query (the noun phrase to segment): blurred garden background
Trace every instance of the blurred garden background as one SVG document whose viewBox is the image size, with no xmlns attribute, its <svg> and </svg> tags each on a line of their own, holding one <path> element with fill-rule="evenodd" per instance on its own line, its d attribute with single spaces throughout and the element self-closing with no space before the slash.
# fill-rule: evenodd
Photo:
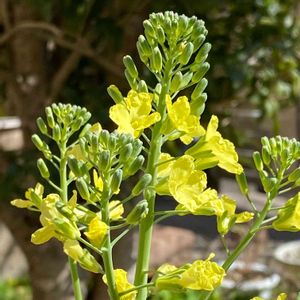
<svg viewBox="0 0 300 300">
<path fill-rule="evenodd" d="M 260 137 L 280 134 L 286 136 L 300 138 L 300 2 L 296 0 L 215 0 L 205 1 L 183 0 L 162 1 L 156 0 L 0 0 L 0 217 L 0 300 L 32 299 L 37 300 L 63 300 L 72 299 L 69 276 L 65 265 L 66 259 L 59 244 L 54 241 L 41 246 L 35 246 L 30 243 L 30 234 L 40 226 L 36 214 L 16 209 L 10 205 L 10 200 L 23 197 L 26 187 L 34 185 L 38 177 L 35 161 L 38 154 L 31 142 L 31 136 L 36 130 L 35 118 L 44 114 L 44 107 L 54 102 L 70 103 L 85 106 L 93 115 L 92 121 L 100 121 L 103 127 L 113 130 L 113 126 L 108 117 L 108 109 L 113 103 L 106 90 L 110 84 L 116 84 L 125 95 L 129 88 L 125 79 L 122 57 L 128 53 L 134 58 L 142 75 L 149 81 L 153 80 L 145 67 L 139 63 L 136 42 L 143 29 L 142 23 L 150 13 L 169 10 L 203 19 L 208 30 L 208 41 L 213 45 L 208 59 L 210 69 L 206 76 L 208 80 L 206 110 L 201 118 L 204 125 L 211 113 L 217 114 L 221 120 L 221 129 L 224 135 L 235 143 L 252 185 L 257 202 L 261 199 L 260 187 L 251 162 L 251 153 L 259 147 Z M 170 220 L 157 230 L 157 238 L 153 251 L 171 260 L 183 260 L 191 256 L 218 250 L 220 245 L 213 225 L 206 218 L 183 221 L 179 217 Z M 299 239 L 298 233 L 280 234 L 270 232 L 266 235 L 260 235 L 256 244 L 246 253 L 249 260 L 256 261 L 258 254 L 268 260 L 276 245 Z M 209 174 L 210 184 L 237 198 L 241 208 L 246 204 L 239 194 L 232 178 L 226 177 L 219 169 Z M 89 278 L 83 273 L 86 284 L 86 299 L 102 299 L 106 297 L 98 287 L 101 277 Z M 133 258 L 126 257 L 121 245 L 118 264 L 130 269 Z M 192 292 L 187 295 L 177 295 L 161 294 L 159 299 L 198 299 Z M 300 282 L 288 279 L 286 285 L 295 296 L 300 287 Z M 160 199 L 157 204 L 162 207 L 173 207 L 170 199 Z M 134 236 L 122 246 L 134 250 Z M 178 144 L 169 144 L 170 149 L 175 153 L 182 150 Z M 176 237 L 169 241 L 175 252 L 168 252 L 170 244 L 161 242 L 171 236 Z M 243 233 L 238 231 L 232 238 L 232 244 Z"/>
</svg>

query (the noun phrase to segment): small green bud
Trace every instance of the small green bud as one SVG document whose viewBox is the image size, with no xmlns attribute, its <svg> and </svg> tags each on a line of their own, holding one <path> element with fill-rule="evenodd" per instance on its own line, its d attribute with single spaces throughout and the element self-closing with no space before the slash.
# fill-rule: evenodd
<svg viewBox="0 0 300 300">
<path fill-rule="evenodd" d="M 265 192 L 268 193 L 272 191 L 277 186 L 278 180 L 278 179 L 273 177 L 271 178 L 262 177 L 261 180 L 263 187 Z"/>
<path fill-rule="evenodd" d="M 50 107 L 46 107 L 45 110 L 47 122 L 50 128 L 53 128 L 55 124 L 54 118 L 53 116 L 52 109 Z"/>
<path fill-rule="evenodd" d="M 61 114 L 60 109 L 56 103 L 53 103 L 51 106 L 52 110 L 56 116 L 60 116 Z"/>
<path fill-rule="evenodd" d="M 131 194 L 135 196 L 139 195 L 151 182 L 152 180 L 152 175 L 147 173 L 143 175 L 139 180 L 132 190 Z"/>
<path fill-rule="evenodd" d="M 119 157 L 119 161 L 122 163 L 124 163 L 130 158 L 133 151 L 133 147 L 131 143 L 130 143 L 128 144 L 127 144 L 121 149 Z"/>
<path fill-rule="evenodd" d="M 127 69 L 124 72 L 126 78 L 129 85 L 130 85 L 131 89 L 137 90 L 137 84 L 136 79 L 132 77 L 130 73 L 129 73 Z"/>
<path fill-rule="evenodd" d="M 248 184 L 246 176 L 244 172 L 240 173 L 242 174 L 237 174 L 236 176 L 236 180 L 239 186 L 240 190 L 243 195 L 248 195 L 249 191 L 249 189 Z"/>
<path fill-rule="evenodd" d="M 188 72 L 184 74 L 182 78 L 181 83 L 179 87 L 179 89 L 182 89 L 187 86 L 190 82 L 192 78 L 193 74 L 192 72 Z"/>
<path fill-rule="evenodd" d="M 253 154 L 253 160 L 256 168 L 259 172 L 263 171 L 263 164 L 260 153 L 257 151 L 256 150 Z"/>
<path fill-rule="evenodd" d="M 165 40 L 165 34 L 163 28 L 160 26 L 158 26 L 157 29 L 157 39 L 158 41 L 161 45 L 164 44 Z"/>
<path fill-rule="evenodd" d="M 81 177 L 79 177 L 76 181 L 76 186 L 79 193 L 81 197 L 85 200 L 89 200 L 90 196 L 90 194 L 88 186 L 84 179 Z"/>
<path fill-rule="evenodd" d="M 141 141 L 137 139 L 135 139 L 132 143 L 133 149 L 132 153 L 132 157 L 134 158 L 142 151 L 142 147 L 143 145 Z"/>
<path fill-rule="evenodd" d="M 140 92 L 144 92 L 148 93 L 148 88 L 146 82 L 144 80 L 140 80 L 140 82 L 138 84 L 138 91 Z"/>
<path fill-rule="evenodd" d="M 206 87 L 208 83 L 207 79 L 203 78 L 202 79 L 199 83 L 198 83 L 194 89 L 193 93 L 192 91 L 191 99 L 193 100 L 199 98 L 203 92 Z"/>
<path fill-rule="evenodd" d="M 145 20 L 143 23 L 143 24 L 145 31 L 146 36 L 148 35 L 153 38 L 157 37 L 156 36 L 155 30 L 154 29 L 150 21 L 149 20 Z"/>
<path fill-rule="evenodd" d="M 41 204 L 43 200 L 42 199 L 34 190 L 31 190 L 30 195 L 30 199 L 34 204 L 36 207 L 40 207 Z"/>
<path fill-rule="evenodd" d="M 81 138 L 90 130 L 91 126 L 91 124 L 86 124 L 81 131 L 79 135 L 79 138 Z"/>
<path fill-rule="evenodd" d="M 37 166 L 39 170 L 42 177 L 46 179 L 49 179 L 50 175 L 49 169 L 48 168 L 45 162 L 42 158 L 39 158 L 37 161 Z"/>
<path fill-rule="evenodd" d="M 206 63 L 203 63 L 197 72 L 193 74 L 192 81 L 194 83 L 196 83 L 200 81 L 209 69 L 210 68 L 210 64 L 208 62 L 204 62 Z"/>
<path fill-rule="evenodd" d="M 192 100 L 190 106 L 191 104 L 191 110 L 192 114 L 199 117 L 203 112 L 205 108 L 205 103 L 207 99 L 207 95 L 208 94 L 204 93 L 200 95 L 199 98 Z"/>
<path fill-rule="evenodd" d="M 106 130 L 102 130 L 99 135 L 99 141 L 102 145 L 107 146 L 108 146 L 108 143 L 110 135 L 108 131 Z"/>
<path fill-rule="evenodd" d="M 91 141 L 90 139 L 91 144 L 91 148 L 94 153 L 96 153 L 98 151 L 99 141 L 99 136 L 95 134 L 92 134 L 91 137 Z"/>
<path fill-rule="evenodd" d="M 173 77 L 171 82 L 170 89 L 171 92 L 175 92 L 178 91 L 182 81 L 182 77 L 183 77 L 182 73 L 180 71 L 176 73 Z"/>
<path fill-rule="evenodd" d="M 195 58 L 195 62 L 200 63 L 204 62 L 207 57 L 208 54 L 211 48 L 211 44 L 207 42 L 207 43 L 204 44 L 200 49 L 197 54 Z"/>
<path fill-rule="evenodd" d="M 77 177 L 79 177 L 83 175 L 81 171 L 81 169 L 79 163 L 79 162 L 74 156 L 70 156 L 68 159 L 68 165 L 73 174 Z"/>
<path fill-rule="evenodd" d="M 298 167 L 298 168 L 294 170 L 290 173 L 288 177 L 288 181 L 293 182 L 300 180 L 300 167 Z"/>
<path fill-rule="evenodd" d="M 271 161 L 271 157 L 268 150 L 267 146 L 263 146 L 262 149 L 262 157 L 264 164 L 268 166 L 269 165 Z"/>
<path fill-rule="evenodd" d="M 36 122 L 39 129 L 41 133 L 46 134 L 48 133 L 48 129 L 47 126 L 44 121 L 41 117 L 39 117 Z"/>
<path fill-rule="evenodd" d="M 113 193 L 117 193 L 119 190 L 122 180 L 123 173 L 122 169 L 117 169 L 113 174 L 111 179 L 111 183 L 110 186 Z"/>
<path fill-rule="evenodd" d="M 58 124 L 55 124 L 52 130 L 52 136 L 53 138 L 56 142 L 61 140 L 61 132 L 60 128 Z"/>
<path fill-rule="evenodd" d="M 130 75 L 132 78 L 137 79 L 138 75 L 138 71 L 134 62 L 132 58 L 130 57 L 132 56 L 127 55 L 123 57 L 123 62 Z"/>
<path fill-rule="evenodd" d="M 83 117 L 79 116 L 81 117 L 79 117 L 73 122 L 72 127 L 73 132 L 75 132 L 79 130 L 81 126 L 85 123 Z"/>
<path fill-rule="evenodd" d="M 138 222 L 147 216 L 149 210 L 148 206 L 148 202 L 145 200 L 143 200 L 139 202 L 128 215 L 126 218 L 126 222 L 129 224 L 134 225 L 138 223 L 140 223 Z"/>
<path fill-rule="evenodd" d="M 108 147 L 112 153 L 114 151 L 117 145 L 117 137 L 112 134 L 111 134 L 108 141 Z"/>
<path fill-rule="evenodd" d="M 113 100 L 116 104 L 120 103 L 124 101 L 124 99 L 120 91 L 117 86 L 113 85 L 110 85 L 107 89 L 107 91 L 109 95 Z"/>
<path fill-rule="evenodd" d="M 151 66 L 152 70 L 156 73 L 159 73 L 162 69 L 162 56 L 160 51 L 158 47 L 155 47 L 153 50 L 152 56 L 151 59 Z"/>
<path fill-rule="evenodd" d="M 275 139 L 276 141 L 277 153 L 281 153 L 281 152 L 283 148 L 282 140 L 281 136 L 276 136 Z"/>
<path fill-rule="evenodd" d="M 178 60 L 180 64 L 185 65 L 188 63 L 193 53 L 194 47 L 193 43 L 192 42 L 188 42 L 185 46 L 182 53 L 180 55 Z"/>
<path fill-rule="evenodd" d="M 277 144 L 275 138 L 271 138 L 269 139 L 271 150 L 271 155 L 274 159 L 277 155 Z"/>
<path fill-rule="evenodd" d="M 152 55 L 152 51 L 150 46 L 147 41 L 143 35 L 140 35 L 138 38 L 137 47 L 139 51 L 140 55 L 147 57 L 150 57 Z"/>
<path fill-rule="evenodd" d="M 68 238 L 72 240 L 75 240 L 79 238 L 80 236 L 80 232 L 77 227 L 70 222 L 67 222 L 61 219 L 57 218 L 56 217 L 53 221 L 53 222 L 58 229 L 61 234 Z"/>
<path fill-rule="evenodd" d="M 188 27 L 188 18 L 186 16 L 182 15 L 179 17 L 178 24 L 179 22 L 179 27 L 182 32 L 185 32 Z"/>
<path fill-rule="evenodd" d="M 33 134 L 35 135 L 32 135 L 32 141 L 33 143 L 39 151 L 41 151 L 45 150 L 44 145 L 44 143 L 37 134 Z"/>
<path fill-rule="evenodd" d="M 139 169 L 140 170 L 143 164 L 145 159 L 144 158 L 142 155 L 139 155 L 132 163 L 129 167 L 128 170 L 128 174 L 132 175 L 136 173 Z"/>
<path fill-rule="evenodd" d="M 100 170 L 105 171 L 107 171 L 109 169 L 110 165 L 110 152 L 107 150 L 103 150 L 99 155 L 98 165 Z"/>
</svg>

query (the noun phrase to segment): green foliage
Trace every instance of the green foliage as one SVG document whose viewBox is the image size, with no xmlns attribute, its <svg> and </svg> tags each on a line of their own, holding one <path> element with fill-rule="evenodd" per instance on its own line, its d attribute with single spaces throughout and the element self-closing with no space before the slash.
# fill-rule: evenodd
<svg viewBox="0 0 300 300">
<path fill-rule="evenodd" d="M 7 281 L 1 280 L 0 283 L 0 300 L 30 300 L 31 298 L 31 289 L 27 279 L 17 279 L 13 280 L 5 280 Z"/>
</svg>

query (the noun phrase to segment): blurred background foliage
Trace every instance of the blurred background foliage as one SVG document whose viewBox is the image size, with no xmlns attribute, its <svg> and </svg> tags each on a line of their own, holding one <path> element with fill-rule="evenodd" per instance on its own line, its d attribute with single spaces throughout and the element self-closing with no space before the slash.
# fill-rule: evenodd
<svg viewBox="0 0 300 300">
<path fill-rule="evenodd" d="M 258 111 L 258 119 L 266 119 L 272 122 L 272 130 L 275 135 L 279 132 L 278 115 L 283 108 L 299 102 L 300 86 L 300 4 L 298 0 L 216 0 L 204 1 L 182 0 L 40 0 L 0 0 L 0 114 L 4 116 L 13 115 L 20 117 L 25 140 L 24 149 L 11 153 L 3 153 L 1 160 L 0 181 L 1 188 L 0 217 L 16 236 L 29 261 L 32 260 L 29 243 L 30 235 L 39 222 L 25 212 L 21 216 L 9 207 L 9 200 L 16 196 L 35 180 L 28 174 L 35 169 L 30 135 L 35 131 L 35 119 L 44 112 L 44 107 L 52 102 L 69 102 L 87 107 L 92 113 L 94 121 L 100 121 L 104 127 L 112 129 L 107 113 L 109 108 L 113 103 L 105 89 L 111 84 L 116 84 L 125 95 L 129 89 L 123 74 L 122 56 L 129 54 L 134 58 L 144 79 L 151 80 L 147 71 L 139 61 L 135 45 L 137 38 L 143 31 L 142 22 L 152 12 L 171 10 L 191 16 L 195 15 L 205 21 L 208 32 L 208 41 L 213 45 L 208 59 L 211 68 L 205 77 L 209 80 L 208 91 L 207 112 L 228 115 L 243 121 L 243 117 L 236 116 L 234 108 L 241 107 Z M 33 299 L 63 299 L 59 295 L 43 294 L 33 291 Z M 239 144 L 243 144 L 243 135 L 238 129 L 237 134 L 227 131 L 225 132 Z M 53 264 L 50 258 L 47 263 L 41 260 L 29 262 L 32 278 L 37 270 L 31 265 L 38 262 L 45 264 Z M 54 271 L 48 277 L 56 276 Z M 206 121 L 205 113 L 202 122 Z M 35 258 L 40 255 L 37 251 Z M 32 280 L 33 287 L 36 281 Z M 17 217 L 20 221 L 15 223 Z"/>
</svg>

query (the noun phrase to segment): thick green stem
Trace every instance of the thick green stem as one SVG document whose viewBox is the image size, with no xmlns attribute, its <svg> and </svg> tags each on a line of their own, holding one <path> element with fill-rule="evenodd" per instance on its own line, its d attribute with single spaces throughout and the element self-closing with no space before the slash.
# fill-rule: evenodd
<svg viewBox="0 0 300 300">
<path fill-rule="evenodd" d="M 141 221 L 139 229 L 139 239 L 137 260 L 134 284 L 137 286 L 146 286 L 148 279 L 148 274 L 150 258 L 151 244 L 152 234 L 154 221 L 155 203 L 155 193 L 150 193 L 144 196 L 148 202 L 149 212 L 145 218 Z M 158 111 L 161 115 L 161 121 L 154 126 L 151 139 L 146 172 L 152 175 L 152 186 L 155 186 L 156 182 L 156 176 L 157 170 L 156 166 L 161 152 L 162 142 L 161 126 L 165 116 L 165 98 L 169 90 L 170 81 L 168 72 L 167 75 L 162 85 L 162 90 L 159 99 Z M 147 297 L 147 287 L 145 287 L 140 289 L 137 296 L 137 300 L 145 300 Z"/>
<path fill-rule="evenodd" d="M 67 173 L 67 169 L 66 148 L 66 143 L 63 143 L 60 147 L 61 158 L 60 163 L 59 169 L 60 181 L 60 188 L 61 190 L 60 195 L 63 202 L 66 203 L 68 202 L 68 194 Z M 69 266 L 71 274 L 73 289 L 75 300 L 82 300 L 82 294 L 79 275 L 78 274 L 77 265 L 75 261 L 70 257 L 68 257 Z"/>
</svg>

